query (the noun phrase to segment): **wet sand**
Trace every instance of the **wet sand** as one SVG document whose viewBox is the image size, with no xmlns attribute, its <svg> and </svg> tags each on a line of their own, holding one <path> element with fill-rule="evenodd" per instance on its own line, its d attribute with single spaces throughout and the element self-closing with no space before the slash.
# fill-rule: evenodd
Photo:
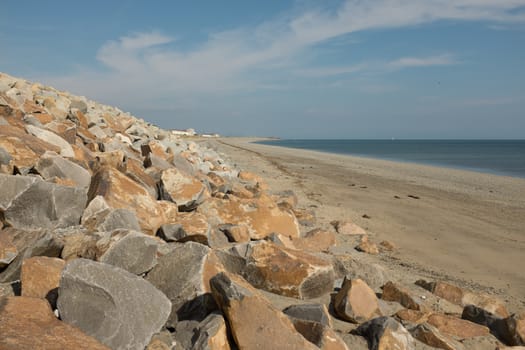
<svg viewBox="0 0 525 350">
<path fill-rule="evenodd" d="M 314 209 L 317 214 L 317 226 L 329 228 L 332 220 L 349 219 L 366 229 L 374 241 L 389 240 L 399 248 L 393 253 L 374 257 L 397 274 L 409 280 L 417 276 L 445 279 L 466 287 L 498 295 L 508 302 L 511 311 L 525 310 L 525 179 L 514 178 L 431 166 L 402 163 L 255 144 L 253 138 L 225 138 L 211 141 L 235 163 L 264 177 L 275 191 L 291 189 L 298 195 L 300 206 Z"/>
</svg>

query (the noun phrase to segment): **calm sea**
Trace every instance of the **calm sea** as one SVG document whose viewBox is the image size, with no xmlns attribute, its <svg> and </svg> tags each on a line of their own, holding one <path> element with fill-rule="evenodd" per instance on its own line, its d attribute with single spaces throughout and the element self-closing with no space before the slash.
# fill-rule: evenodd
<svg viewBox="0 0 525 350">
<path fill-rule="evenodd" d="M 264 144 L 342 154 L 397 161 L 418 163 L 471 170 L 481 172 L 525 178 L 525 140 L 272 140 L 258 142 Z"/>
</svg>

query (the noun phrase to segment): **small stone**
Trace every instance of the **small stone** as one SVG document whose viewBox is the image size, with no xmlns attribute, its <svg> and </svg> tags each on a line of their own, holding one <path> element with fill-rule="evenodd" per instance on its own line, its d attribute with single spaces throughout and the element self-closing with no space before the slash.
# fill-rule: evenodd
<svg viewBox="0 0 525 350">
<path fill-rule="evenodd" d="M 95 339 L 85 334 L 77 328 L 58 320 L 53 313 L 47 301 L 41 299 L 26 297 L 7 297 L 0 300 L 0 307 L 2 311 L 0 314 L 0 348 L 4 350 L 39 349 L 69 349 L 92 350 L 110 350 L 105 346 Z"/>
<path fill-rule="evenodd" d="M 11 241 L 8 235 L 2 235 L 0 232 L 0 270 L 1 270 L 10 264 L 15 258 L 18 254 L 18 251 L 15 245 Z"/>
<path fill-rule="evenodd" d="M 350 221 L 332 221 L 331 223 L 339 234 L 350 235 L 365 235 L 366 231 L 362 228 L 354 223 Z"/>
<path fill-rule="evenodd" d="M 56 304 L 57 294 L 61 273 L 65 265 L 65 261 L 61 259 L 42 256 L 34 256 L 23 261 L 21 269 L 21 274 L 22 296 L 39 298 L 48 300 L 51 306 L 54 308 Z"/>
<path fill-rule="evenodd" d="M 68 263 L 63 271 L 59 289 L 58 308 L 61 318 L 67 323 L 77 327 L 113 349 L 144 349 L 153 335 L 163 327 L 169 315 L 171 304 L 166 296 L 145 280 L 122 269 L 113 266 L 84 259 L 77 259 Z"/>
<path fill-rule="evenodd" d="M 415 327 L 411 332 L 414 338 L 422 342 L 427 345 L 437 348 L 447 350 L 464 350 L 465 348 L 461 343 L 440 333 L 438 329 L 428 324 L 424 323 Z"/>
<path fill-rule="evenodd" d="M 361 323 L 373 318 L 381 315 L 377 298 L 373 290 L 363 281 L 359 279 L 349 280 L 345 278 L 342 287 L 335 297 L 334 302 L 334 309 L 338 316 L 339 316 L 345 320 L 355 323 Z"/>
<path fill-rule="evenodd" d="M 356 248 L 359 251 L 369 254 L 375 255 L 379 254 L 379 250 L 376 244 L 370 241 L 368 237 L 369 236 L 363 235 L 359 244 Z"/>
<path fill-rule="evenodd" d="M 396 250 L 396 246 L 391 242 L 386 240 L 384 240 L 379 243 L 379 245 L 381 250 L 391 252 L 395 250 Z"/>
</svg>

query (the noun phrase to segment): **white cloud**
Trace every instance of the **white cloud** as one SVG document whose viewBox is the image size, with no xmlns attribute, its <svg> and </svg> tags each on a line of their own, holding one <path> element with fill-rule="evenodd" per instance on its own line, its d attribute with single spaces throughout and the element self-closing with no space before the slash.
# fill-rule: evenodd
<svg viewBox="0 0 525 350">
<path fill-rule="evenodd" d="M 485 21 L 495 24 L 506 24 L 525 21 L 524 13 L 516 10 L 525 5 L 524 0 L 349 0 L 335 10 L 311 9 L 292 17 L 282 16 L 251 28 L 237 28 L 233 30 L 211 33 L 206 41 L 188 50 L 179 48 L 174 38 L 159 32 L 137 33 L 107 42 L 99 50 L 96 57 L 108 70 L 103 72 L 86 68 L 69 76 L 43 78 L 45 82 L 99 99 L 111 96 L 111 100 L 126 105 L 161 105 L 165 106 L 187 104 L 190 109 L 193 102 L 203 94 L 232 92 L 280 86 L 282 77 L 292 72 L 307 77 L 331 76 L 354 73 L 369 69 L 385 68 L 392 69 L 457 64 L 453 55 L 440 55 L 432 57 L 405 57 L 391 62 L 333 67 L 323 67 L 308 65 L 302 57 L 314 45 L 338 38 L 343 35 L 366 30 L 412 26 L 443 20 L 470 21 Z"/>
</svg>

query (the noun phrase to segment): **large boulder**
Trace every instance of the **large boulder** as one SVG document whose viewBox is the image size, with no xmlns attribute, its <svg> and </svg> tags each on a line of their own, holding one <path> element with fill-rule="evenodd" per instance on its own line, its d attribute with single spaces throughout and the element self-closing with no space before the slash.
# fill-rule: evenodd
<svg viewBox="0 0 525 350">
<path fill-rule="evenodd" d="M 276 294 L 303 299 L 315 298 L 326 294 L 332 291 L 334 280 L 334 273 L 333 266 L 330 262 L 313 255 L 301 251 L 285 248 L 268 241 L 258 241 L 250 244 L 246 257 L 246 265 L 244 273 L 245 278 L 253 285 L 257 288 L 263 289 Z"/>
<path fill-rule="evenodd" d="M 61 137 L 54 133 L 48 130 L 42 129 L 38 127 L 31 125 L 26 125 L 27 132 L 42 140 L 43 141 L 53 145 L 60 149 L 60 155 L 67 157 L 74 157 L 75 154 L 70 144 L 65 140 Z"/>
<path fill-rule="evenodd" d="M 45 180 L 52 180 L 57 178 L 63 181 L 70 181 L 75 187 L 88 188 L 91 180 L 91 175 L 87 170 L 73 162 L 60 156 L 53 152 L 47 152 L 41 156 L 34 168 Z"/>
<path fill-rule="evenodd" d="M 350 280 L 352 279 L 345 279 L 341 288 L 334 298 L 334 309 L 338 316 L 348 321 L 356 323 L 361 323 L 378 316 L 381 316 L 378 300 L 374 292 L 365 282 L 360 279 Z"/>
<path fill-rule="evenodd" d="M 251 238 L 256 240 L 265 238 L 273 233 L 280 233 L 287 236 L 295 237 L 299 237 L 299 225 L 294 215 L 290 211 L 282 210 L 268 195 L 262 194 L 257 198 L 249 199 L 243 199 L 231 196 L 227 199 L 211 198 L 199 206 L 198 210 L 207 216 L 217 218 L 219 222 L 216 224 L 224 224 L 245 225 L 248 229 Z"/>
<path fill-rule="evenodd" d="M 427 345 L 437 348 L 447 350 L 466 350 L 463 344 L 452 338 L 443 334 L 441 334 L 437 328 L 431 325 L 423 323 L 411 330 L 411 333 L 415 339 L 416 339 Z"/>
<path fill-rule="evenodd" d="M 87 197 L 86 189 L 59 185 L 46 182 L 37 177 L 31 176 L 16 176 L 0 174 L 0 188 L 4 189 L 0 195 L 0 208 L 3 212 L 3 221 L 10 226 L 23 229 L 32 229 L 66 227 L 80 224 L 81 215 L 86 203 Z"/>
<path fill-rule="evenodd" d="M 87 335 L 77 328 L 58 320 L 53 313 L 49 305 L 46 301 L 41 299 L 21 296 L 23 297 L 9 297 L 0 299 L 0 348 L 4 350 L 43 349 L 41 350 L 62 349 L 101 350 L 108 350 L 110 349 L 94 338 Z"/>
<path fill-rule="evenodd" d="M 291 321 L 280 311 L 274 307 L 250 285 L 239 277 L 221 272 L 210 280 L 213 296 L 220 307 L 228 322 L 235 342 L 239 349 L 273 349 L 277 348 L 293 350 L 312 350 L 317 348 L 296 331 Z"/>
<path fill-rule="evenodd" d="M 200 321 L 212 311 L 217 308 L 211 297 L 209 282 L 210 278 L 219 272 L 223 270 L 222 265 L 211 249 L 204 245 L 193 242 L 188 242 L 183 244 L 179 244 L 169 253 L 158 259 L 158 263 L 148 274 L 146 279 L 164 293 L 172 301 L 172 311 L 169 324 L 173 325 L 178 319 L 196 319 Z"/>
<path fill-rule="evenodd" d="M 38 298 L 47 299 L 53 307 L 56 306 L 57 292 L 62 271 L 65 265 L 65 261 L 61 259 L 42 256 L 37 256 L 24 260 L 22 264 L 21 273 L 22 296 L 33 297 Z"/>
<path fill-rule="evenodd" d="M 129 209 L 120 208 L 116 209 L 110 207 L 102 196 L 96 196 L 85 209 L 82 216 L 81 223 L 83 226 L 92 231 L 112 231 L 118 229 L 125 229 L 137 231 L 141 229 L 137 218 L 135 212 Z"/>
<path fill-rule="evenodd" d="M 139 222 L 142 231 L 153 236 L 159 227 L 164 223 L 165 219 L 164 213 L 157 203 L 156 199 L 143 187 L 116 169 L 106 166 L 104 166 L 93 175 L 88 194 L 89 202 L 97 196 L 102 196 L 110 207 L 115 208 L 129 209 L 135 212 Z"/>
<path fill-rule="evenodd" d="M 170 313 L 171 303 L 165 295 L 145 280 L 122 269 L 110 265 L 83 259 L 77 259 L 68 263 L 63 271 L 59 288 L 58 309 L 63 321 L 79 328 L 113 349 L 143 349 L 149 342 L 152 336 L 163 327 Z"/>
<path fill-rule="evenodd" d="M 408 289 L 396 283 L 389 281 L 383 287 L 382 299 L 386 301 L 390 301 L 397 302 L 406 308 L 416 310 L 422 310 L 424 307 L 419 299 Z"/>
<path fill-rule="evenodd" d="M 161 199 L 169 200 L 178 204 L 180 211 L 187 211 L 195 209 L 206 197 L 207 191 L 206 186 L 195 177 L 191 176 L 176 168 L 170 168 L 163 171 L 161 177 L 161 191 L 160 193 Z"/>
</svg>

